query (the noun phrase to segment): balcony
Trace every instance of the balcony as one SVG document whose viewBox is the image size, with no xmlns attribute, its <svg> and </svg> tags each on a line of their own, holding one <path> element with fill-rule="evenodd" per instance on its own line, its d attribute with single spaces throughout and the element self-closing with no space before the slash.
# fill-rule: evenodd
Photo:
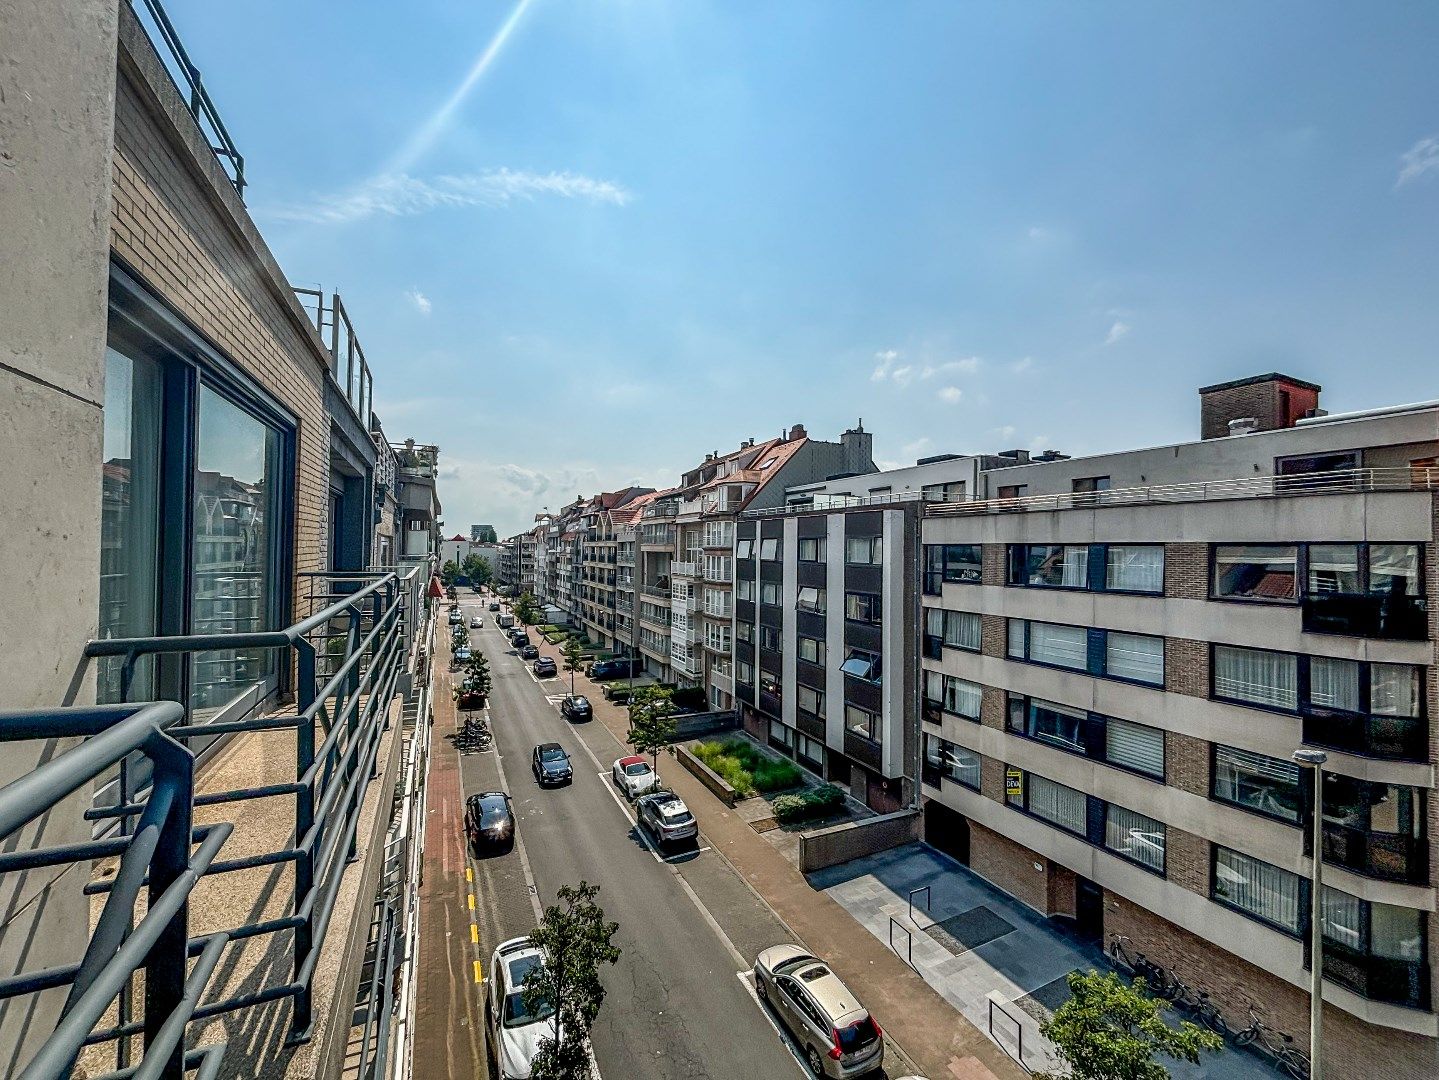
<svg viewBox="0 0 1439 1080">
<path fill-rule="evenodd" d="M 709 683 L 729 695 L 734 695 L 734 681 L 732 669 L 728 665 L 713 661 L 709 674 Z"/>
<path fill-rule="evenodd" d="M 1428 848 L 1425 839 L 1399 835 L 1371 832 L 1326 821 L 1323 840 L 1325 863 L 1340 866 L 1366 876 L 1380 880 L 1412 884 L 1426 884 L 1428 877 Z M 1312 849 L 1306 829 L 1305 844 L 1306 853 Z"/>
<path fill-rule="evenodd" d="M 706 555 L 704 559 L 703 572 L 703 579 L 708 582 L 729 584 L 733 575 L 733 563 L 731 558 L 727 556 L 720 556 Z"/>
<path fill-rule="evenodd" d="M 671 641 L 670 664 L 678 671 L 691 678 L 700 678 L 703 674 L 703 657 L 699 651 L 682 646 L 680 643 Z"/>
<path fill-rule="evenodd" d="M 671 561 L 670 566 L 671 576 L 676 577 L 690 579 L 698 577 L 698 562 L 685 560 L 687 561 Z"/>
<path fill-rule="evenodd" d="M 732 639 L 729 634 L 721 634 L 705 633 L 703 645 L 706 650 L 721 655 L 728 656 L 732 650 Z"/>
<path fill-rule="evenodd" d="M 1397 760 L 1424 761 L 1428 755 L 1428 725 L 1426 720 L 1411 717 L 1373 716 L 1336 711 L 1309 705 L 1303 719 L 1303 741 L 1307 744 L 1365 756 Z"/>
<path fill-rule="evenodd" d="M 1428 1011 L 1431 999 L 1429 965 L 1420 959 L 1409 960 L 1372 955 L 1335 941 L 1326 934 L 1323 959 L 1324 977 L 1368 999 Z M 1306 954 L 1306 968 L 1311 965 Z"/>
<path fill-rule="evenodd" d="M 709 549 L 718 549 L 729 550 L 733 548 L 733 523 L 727 521 L 721 522 L 711 521 L 705 523 L 702 534 L 702 547 Z"/>
<path fill-rule="evenodd" d="M 1424 598 L 1404 595 L 1372 594 L 1316 593 L 1305 596 L 1302 601 L 1302 627 L 1305 632 L 1353 636 L 1378 639 L 1422 641 L 1427 639 L 1427 605 Z"/>
<path fill-rule="evenodd" d="M 733 617 L 733 606 L 730 592 L 708 591 L 707 589 L 702 612 L 708 617 L 718 619 L 728 619 Z"/>
</svg>

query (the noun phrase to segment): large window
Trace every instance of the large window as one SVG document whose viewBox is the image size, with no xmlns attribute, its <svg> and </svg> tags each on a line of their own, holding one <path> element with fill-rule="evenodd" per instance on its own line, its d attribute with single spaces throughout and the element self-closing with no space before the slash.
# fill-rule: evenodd
<svg viewBox="0 0 1439 1080">
<path fill-rule="evenodd" d="M 1297 659 L 1293 654 L 1215 644 L 1213 648 L 1213 694 L 1219 699 L 1292 711 L 1298 707 L 1298 676 Z"/>
<path fill-rule="evenodd" d="M 881 737 L 880 715 L 855 706 L 847 704 L 845 708 L 845 720 L 847 731 L 874 742 L 880 741 Z"/>
<path fill-rule="evenodd" d="M 1068 831 L 1084 836 L 1087 831 L 1087 799 L 1084 793 L 1031 773 L 1026 776 L 1027 809 L 1031 813 Z"/>
<path fill-rule="evenodd" d="M 108 349 L 106 355 L 102 482 L 99 638 L 149 637 L 157 632 L 158 570 L 160 555 L 160 442 L 162 419 L 161 372 L 158 364 Z M 116 702 L 121 698 L 122 658 L 104 658 L 98 663 L 96 695 L 99 703 Z M 146 700 L 154 696 L 151 662 L 148 657 L 137 664 L 129 691 L 130 700 Z"/>
<path fill-rule="evenodd" d="M 881 681 L 882 666 L 881 657 L 877 654 L 862 649 L 850 649 L 840 669 L 847 675 L 877 684 Z"/>
<path fill-rule="evenodd" d="M 847 563 L 879 565 L 883 562 L 883 541 L 882 536 L 872 536 L 870 537 L 851 537 L 846 540 L 845 551 Z"/>
<path fill-rule="evenodd" d="M 1301 903 L 1301 878 L 1295 874 L 1237 851 L 1215 845 L 1214 850 L 1214 863 L 1211 881 L 1211 896 L 1216 902 L 1235 909 L 1292 935 L 1300 934 L 1304 914 Z"/>
<path fill-rule="evenodd" d="M 875 594 L 867 593 L 845 592 L 845 616 L 847 620 L 878 626 L 882 621 L 882 598 Z"/>
<path fill-rule="evenodd" d="M 827 650 L 825 641 L 805 636 L 799 636 L 797 643 L 797 652 L 800 659 L 822 666 L 826 663 Z"/>
<path fill-rule="evenodd" d="M 982 549 L 979 544 L 925 545 L 924 593 L 939 595 L 943 582 L 978 584 L 982 581 Z"/>
<path fill-rule="evenodd" d="M 1107 549 L 1105 588 L 1110 591 L 1162 594 L 1164 581 L 1164 549 L 1162 545 L 1109 545 Z"/>
<path fill-rule="evenodd" d="M 779 651 L 781 647 L 781 641 L 780 628 L 762 625 L 759 629 L 760 633 L 759 640 L 760 647 L 772 651 Z"/>
<path fill-rule="evenodd" d="M 1164 550 L 1161 544 L 1101 544 L 1087 545 L 1065 544 L 1015 544 L 1008 547 L 1008 585 L 1156 594 L 1163 593 Z"/>
<path fill-rule="evenodd" d="M 740 577 L 736 580 L 735 587 L 737 600 L 754 602 L 756 593 L 755 582 L 752 578 Z"/>
<path fill-rule="evenodd" d="M 803 586 L 798 589 L 797 600 L 797 610 L 821 614 L 826 613 L 826 589 L 808 586 Z"/>
<path fill-rule="evenodd" d="M 763 538 L 760 542 L 760 559 L 772 561 L 779 559 L 779 542 L 778 538 Z"/>
<path fill-rule="evenodd" d="M 761 582 L 760 589 L 760 597 L 761 603 L 771 605 L 778 605 L 780 601 L 780 586 L 778 582 Z"/>
<path fill-rule="evenodd" d="M 925 782 L 938 787 L 941 776 L 976 791 L 980 790 L 981 759 L 979 755 L 930 733 L 925 734 Z"/>
<path fill-rule="evenodd" d="M 1082 589 L 1087 587 L 1089 547 L 1080 545 L 1011 545 L 1009 549 L 1009 585 L 1036 585 Z"/>
<path fill-rule="evenodd" d="M 1008 701 L 1007 729 L 1012 734 L 1038 741 L 1066 752 L 1081 755 L 1162 781 L 1165 775 L 1165 748 L 1164 731 L 1156 728 L 1041 699 L 1010 695 Z"/>
<path fill-rule="evenodd" d="M 1087 670 L 1087 632 L 1083 627 L 1010 619 L 1009 624 L 1009 656 L 1079 671 Z"/>
<path fill-rule="evenodd" d="M 1106 807 L 1105 828 L 1105 847 L 1112 852 L 1161 874 L 1165 872 L 1166 826 L 1161 822 L 1140 813 L 1109 803 Z"/>
<path fill-rule="evenodd" d="M 1160 779 L 1165 776 L 1165 753 L 1164 734 L 1162 730 L 1113 717 L 1105 717 L 1105 760 L 1109 763 Z"/>
<path fill-rule="evenodd" d="M 1426 801 L 1424 789 L 1366 780 L 1326 771 L 1323 792 L 1324 860 L 1379 879 L 1419 884 L 1427 879 Z"/>
<path fill-rule="evenodd" d="M 797 704 L 799 709 L 822 719 L 825 715 L 825 697 L 824 693 L 801 684 L 797 686 Z"/>
<path fill-rule="evenodd" d="M 935 659 L 940 659 L 944 646 L 976 652 L 981 649 L 981 616 L 977 613 L 930 608 L 925 610 L 925 655 Z"/>
<path fill-rule="evenodd" d="M 754 540 L 749 538 L 741 538 L 736 541 L 735 553 L 736 559 L 750 559 L 753 554 Z"/>
<path fill-rule="evenodd" d="M 1106 636 L 1106 654 L 1105 673 L 1111 677 L 1158 686 L 1164 685 L 1164 638 L 1110 631 Z"/>
<path fill-rule="evenodd" d="M 1299 768 L 1293 762 L 1215 743 L 1211 775 L 1211 795 L 1217 800 L 1230 803 L 1292 824 L 1299 824 L 1301 815 L 1301 801 Z"/>
<path fill-rule="evenodd" d="M 1212 593 L 1217 598 L 1293 602 L 1297 596 L 1297 547 L 1293 545 L 1252 544 L 1248 545 L 1216 545 L 1213 550 L 1213 568 Z"/>
<path fill-rule="evenodd" d="M 980 718 L 982 689 L 980 685 L 935 671 L 925 671 L 925 697 L 927 703 L 933 703 L 934 708 L 977 722 Z"/>
<path fill-rule="evenodd" d="M 797 545 L 797 557 L 799 561 L 808 562 L 824 562 L 826 553 L 826 541 L 824 537 L 808 537 L 799 539 Z"/>
</svg>

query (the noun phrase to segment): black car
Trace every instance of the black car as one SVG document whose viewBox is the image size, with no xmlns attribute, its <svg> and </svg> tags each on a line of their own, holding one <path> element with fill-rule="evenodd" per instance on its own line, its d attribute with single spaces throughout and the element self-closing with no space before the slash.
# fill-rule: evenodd
<svg viewBox="0 0 1439 1080">
<path fill-rule="evenodd" d="M 501 610 L 501 605 L 495 601 L 491 601 L 488 606 L 488 610 L 492 612 L 497 612 Z"/>
<path fill-rule="evenodd" d="M 633 658 L 620 658 L 593 662 L 589 670 L 589 676 L 596 681 L 628 677 L 632 674 L 638 674 L 640 670 L 640 660 Z"/>
<path fill-rule="evenodd" d="M 536 645 L 528 643 L 519 646 L 518 653 L 520 658 L 527 661 L 534 660 L 539 657 L 539 651 Z"/>
<path fill-rule="evenodd" d="M 568 720 L 577 721 L 587 721 L 593 718 L 592 706 L 584 695 L 567 695 L 562 701 L 560 707 L 561 715 Z"/>
<path fill-rule="evenodd" d="M 537 782 L 542 786 L 549 784 L 562 784 L 571 782 L 573 777 L 571 762 L 565 750 L 558 743 L 546 743 L 535 746 L 532 755 L 532 766 Z"/>
<path fill-rule="evenodd" d="M 513 847 L 515 836 L 515 822 L 508 795 L 498 790 L 469 796 L 466 802 L 465 827 L 466 837 L 472 852 L 477 858 L 486 850 L 508 851 Z"/>
<path fill-rule="evenodd" d="M 557 666 L 554 660 L 549 657 L 542 656 L 534 661 L 533 666 L 534 674 L 538 677 L 554 677 L 557 673 Z"/>
<path fill-rule="evenodd" d="M 522 629 L 514 629 L 509 632 L 509 638 L 513 646 L 518 647 L 530 643 L 530 639 L 528 633 Z"/>
</svg>

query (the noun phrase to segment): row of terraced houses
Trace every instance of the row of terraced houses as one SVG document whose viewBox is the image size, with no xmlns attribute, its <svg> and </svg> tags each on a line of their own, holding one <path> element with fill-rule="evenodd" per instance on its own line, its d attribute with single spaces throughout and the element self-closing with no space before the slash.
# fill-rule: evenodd
<svg viewBox="0 0 1439 1080">
<path fill-rule="evenodd" d="M 1276 373 L 1201 388 L 1199 440 L 1077 459 L 1053 451 L 943 456 L 885 472 L 873 465 L 870 434 L 857 427 L 833 442 L 813 440 L 803 428 L 705 457 L 670 490 L 623 489 L 580 499 L 503 544 L 502 584 L 537 597 L 604 647 L 638 656 L 656 678 L 705 689 L 712 709 L 739 711 L 747 732 L 880 811 L 921 813 L 925 840 L 1028 905 L 1096 940 L 1119 934 L 1242 1017 L 1247 1004 L 1302 1042 L 1308 1027 L 1312 780 L 1290 757 L 1297 748 L 1321 749 L 1325 1050 L 1337 1075 L 1433 1076 L 1439 1068 L 1439 1021 L 1434 1010 L 1436 871 L 1436 642 L 1439 638 L 1439 401 L 1335 415 L 1320 410 L 1318 385 Z"/>
</svg>

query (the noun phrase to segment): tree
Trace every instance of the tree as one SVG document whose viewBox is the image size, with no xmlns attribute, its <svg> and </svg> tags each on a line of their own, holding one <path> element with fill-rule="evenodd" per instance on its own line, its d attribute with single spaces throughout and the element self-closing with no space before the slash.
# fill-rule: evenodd
<svg viewBox="0 0 1439 1080">
<path fill-rule="evenodd" d="M 522 626 L 529 626 L 538 620 L 540 613 L 537 601 L 531 592 L 525 592 L 513 603 L 512 608 L 513 613 Z"/>
<path fill-rule="evenodd" d="M 473 650 L 464 670 L 464 675 L 460 682 L 453 690 L 453 695 L 458 706 L 462 708 L 470 707 L 467 702 L 473 705 L 482 705 L 492 687 L 492 681 L 487 660 L 478 650 Z"/>
<path fill-rule="evenodd" d="M 651 754 L 653 767 L 657 773 L 657 755 L 662 750 L 673 753 L 671 743 L 675 736 L 677 727 L 674 717 L 673 689 L 651 685 L 637 688 L 631 696 L 629 702 L 630 729 L 626 738 L 638 754 Z"/>
<path fill-rule="evenodd" d="M 441 579 L 444 586 L 448 589 L 454 585 L 456 579 L 460 574 L 460 566 L 452 559 L 445 561 L 441 569 Z"/>
<path fill-rule="evenodd" d="M 580 668 L 582 659 L 583 649 L 578 639 L 573 636 L 567 639 L 562 649 L 562 654 L 565 670 L 570 673 L 570 692 L 573 697 L 575 691 L 574 680 L 574 673 Z"/>
<path fill-rule="evenodd" d="M 605 922 L 603 910 L 594 902 L 600 888 L 582 880 L 578 886 L 560 888 L 557 903 L 546 907 L 539 926 L 529 935 L 531 943 L 545 951 L 546 963 L 532 972 L 521 990 L 525 1007 L 533 1015 L 553 1010 L 553 1034 L 543 1037 L 531 1071 L 532 1080 L 584 1080 L 589 1077 L 589 1034 L 606 994 L 599 975 L 601 964 L 616 964 L 621 952 L 611 941 L 619 926 L 613 922 Z"/>
<path fill-rule="evenodd" d="M 1169 1069 L 1152 1059 L 1156 1053 L 1197 1065 L 1202 1051 L 1219 1049 L 1223 1044 L 1221 1037 L 1186 1020 L 1173 1028 L 1164 1020 L 1165 1003 L 1141 992 L 1143 980 L 1136 979 L 1133 987 L 1124 984 L 1116 973 L 1071 972 L 1067 979 L 1072 997 L 1039 1027 L 1068 1069 L 1063 1073 L 1038 1073 L 1039 1080 L 1167 1080 Z"/>
<path fill-rule="evenodd" d="M 462 566 L 462 573 L 468 580 L 472 588 L 477 590 L 491 581 L 493 574 L 491 564 L 487 558 L 474 554 L 469 554 L 464 560 Z"/>
</svg>

